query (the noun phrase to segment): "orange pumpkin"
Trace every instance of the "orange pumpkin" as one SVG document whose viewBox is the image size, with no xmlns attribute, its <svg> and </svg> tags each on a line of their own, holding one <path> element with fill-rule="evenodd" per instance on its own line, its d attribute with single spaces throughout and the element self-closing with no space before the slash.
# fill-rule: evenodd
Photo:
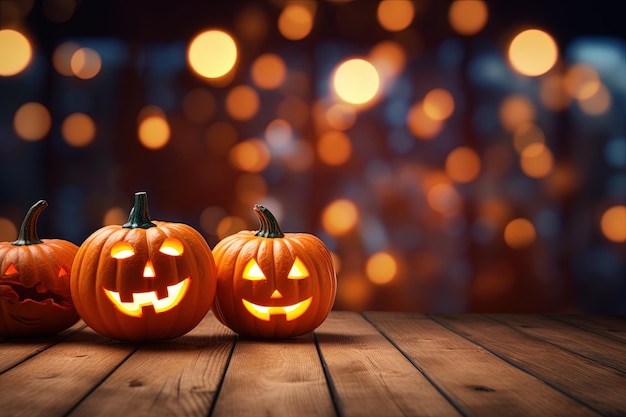
<svg viewBox="0 0 626 417">
<path fill-rule="evenodd" d="M 17 241 L 11 242 L 0 242 L 0 336 L 33 336 L 57 333 L 69 327 L 78 321 L 79 317 L 72 303 L 70 292 L 70 271 L 78 246 L 68 241 L 57 239 L 39 239 L 36 228 L 36 223 L 40 214 L 48 205 L 45 200 L 40 200 L 30 208 L 20 228 Z"/>
<path fill-rule="evenodd" d="M 214 309 L 217 318 L 224 324 L 242 336 L 265 338 L 283 338 L 305 334 L 317 328 L 326 318 L 334 303 L 336 291 L 336 278 L 331 255 L 322 241 L 313 235 L 304 233 L 291 233 L 283 234 L 274 216 L 264 206 L 256 205 L 254 209 L 261 223 L 259 231 L 241 231 L 220 241 L 213 250 L 218 272 L 218 283 Z"/>
<path fill-rule="evenodd" d="M 78 251 L 72 267 L 71 295 L 77 310 L 83 320 L 92 328 L 103 335 L 116 339 L 137 341 L 169 339 L 185 334 L 197 325 L 207 313 L 212 305 L 216 289 L 216 276 L 215 261 L 208 245 L 200 233 L 188 225 L 168 222 L 152 221 L 148 212 L 146 192 L 138 192 L 127 223 L 123 225 L 106 226 L 96 231 L 83 242 Z"/>
</svg>

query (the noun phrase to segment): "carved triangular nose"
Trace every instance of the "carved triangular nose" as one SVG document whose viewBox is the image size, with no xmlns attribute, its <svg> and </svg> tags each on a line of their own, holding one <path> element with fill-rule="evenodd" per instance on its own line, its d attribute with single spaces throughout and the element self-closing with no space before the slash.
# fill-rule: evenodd
<svg viewBox="0 0 626 417">
<path fill-rule="evenodd" d="M 149 260 L 148 260 L 145 265 L 144 270 L 144 275 L 143 273 L 144 278 L 153 278 L 156 276 L 152 262 Z"/>
<path fill-rule="evenodd" d="M 283 298 L 282 294 L 277 290 L 275 290 L 272 294 L 270 298 L 272 299 L 276 299 Z"/>
</svg>

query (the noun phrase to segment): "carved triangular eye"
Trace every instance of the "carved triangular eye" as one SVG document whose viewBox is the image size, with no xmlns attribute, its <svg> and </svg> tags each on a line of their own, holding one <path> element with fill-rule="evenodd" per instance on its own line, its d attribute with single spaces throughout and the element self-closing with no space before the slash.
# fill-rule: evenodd
<svg viewBox="0 0 626 417">
<path fill-rule="evenodd" d="M 308 270 L 299 257 L 296 257 L 296 258 L 288 275 L 289 280 L 290 279 L 301 279 L 306 278 L 310 275 L 309 274 Z"/>
<path fill-rule="evenodd" d="M 5 275 L 14 275 L 19 273 L 14 265 L 15 264 L 10 264 L 6 271 L 5 270 Z"/>
<path fill-rule="evenodd" d="M 111 252 L 111 257 L 118 259 L 125 259 L 130 257 L 135 254 L 134 248 L 127 242 L 118 242 L 112 247 Z"/>
<path fill-rule="evenodd" d="M 68 273 L 66 269 L 62 267 L 60 267 L 58 275 L 59 278 L 68 275 Z"/>
<path fill-rule="evenodd" d="M 166 238 L 159 250 L 160 252 L 170 256 L 181 256 L 184 250 L 183 245 L 181 241 L 175 238 Z"/>
<path fill-rule="evenodd" d="M 246 266 L 243 273 L 243 278 L 245 279 L 254 281 L 265 280 L 266 278 L 264 274 L 255 260 L 251 259 Z"/>
</svg>

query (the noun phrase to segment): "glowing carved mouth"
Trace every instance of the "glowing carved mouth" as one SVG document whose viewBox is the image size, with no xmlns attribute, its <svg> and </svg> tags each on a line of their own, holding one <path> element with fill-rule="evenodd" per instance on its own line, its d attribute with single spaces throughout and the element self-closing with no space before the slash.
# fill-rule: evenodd
<svg viewBox="0 0 626 417">
<path fill-rule="evenodd" d="M 175 285 L 167 286 L 168 297 L 159 299 L 156 291 L 142 292 L 132 294 L 133 298 L 133 302 L 127 302 L 121 301 L 120 293 L 103 288 L 106 295 L 121 312 L 130 316 L 137 317 L 142 317 L 142 313 L 143 307 L 152 305 L 156 313 L 167 311 L 174 307 L 184 298 L 189 286 L 190 278 L 186 278 Z"/>
<path fill-rule="evenodd" d="M 298 318 L 308 309 L 312 301 L 312 297 L 310 297 L 305 300 L 292 305 L 284 306 L 263 306 L 252 303 L 244 299 L 242 299 L 243 304 L 250 313 L 257 318 L 265 321 L 269 321 L 272 315 L 285 315 L 287 322 Z"/>
</svg>

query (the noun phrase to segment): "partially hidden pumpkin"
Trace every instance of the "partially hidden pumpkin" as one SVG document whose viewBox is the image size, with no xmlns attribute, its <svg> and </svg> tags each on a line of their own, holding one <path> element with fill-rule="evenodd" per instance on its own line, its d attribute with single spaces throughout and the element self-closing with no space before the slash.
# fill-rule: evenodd
<svg viewBox="0 0 626 417">
<path fill-rule="evenodd" d="M 312 234 L 302 233 L 283 233 L 276 219 L 268 209 L 256 204 L 254 210 L 260 221 L 260 229 L 256 231 L 245 230 L 225 238 L 213 248 L 218 274 L 217 291 L 213 310 L 218 320 L 240 335 L 261 338 L 284 338 L 305 334 L 317 328 L 327 317 L 334 303 L 336 292 L 336 276 L 331 255 L 321 240 Z"/>
<path fill-rule="evenodd" d="M 19 230 L 18 239 L 13 242 L 0 242 L 0 336 L 37 336 L 57 333 L 69 327 L 78 321 L 79 317 L 72 303 L 70 292 L 70 273 L 73 260 L 78 248 L 74 243 L 60 239 L 39 239 L 36 228 L 39 215 L 48 205 L 45 200 L 40 200 L 29 209 Z"/>
<path fill-rule="evenodd" d="M 102 227 L 89 236 L 80 246 L 72 267 L 71 295 L 78 312 L 87 325 L 101 334 L 114 339 L 136 341 L 171 339 L 187 333 L 201 321 L 212 305 L 216 289 L 216 271 L 214 258 L 206 241 L 198 231 L 186 224 L 151 220 L 148 209 L 146 192 L 137 192 L 127 224 Z"/>
</svg>

